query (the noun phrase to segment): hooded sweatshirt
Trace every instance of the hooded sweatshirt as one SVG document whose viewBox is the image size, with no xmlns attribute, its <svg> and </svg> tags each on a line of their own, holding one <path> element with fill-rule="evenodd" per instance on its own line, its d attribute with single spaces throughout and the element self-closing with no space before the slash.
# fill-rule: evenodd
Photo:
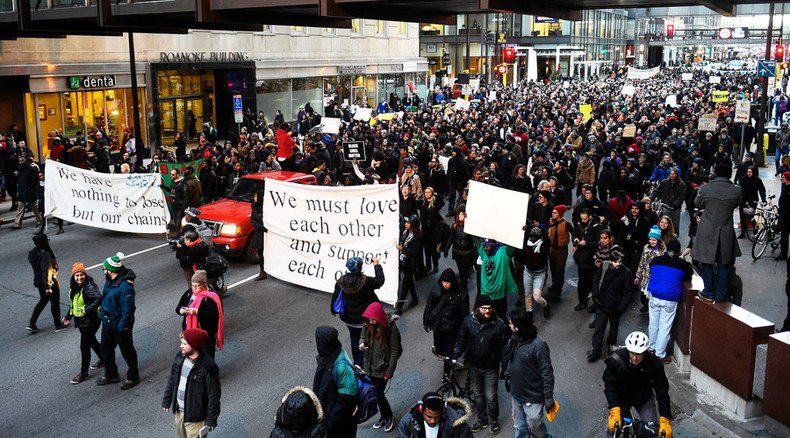
<svg viewBox="0 0 790 438">
<path fill-rule="evenodd" d="M 469 312 L 469 297 L 468 292 L 460 288 L 458 278 L 452 268 L 446 268 L 441 274 L 439 279 L 428 297 L 423 317 L 423 324 L 426 331 L 432 330 L 436 332 L 456 335 L 464 319 Z M 446 281 L 452 285 L 446 290 L 441 283 Z"/>
<path fill-rule="evenodd" d="M 315 335 L 318 354 L 316 359 L 317 363 L 317 368 L 314 376 L 313 389 L 325 411 L 328 436 L 344 437 L 353 435 L 355 428 L 354 412 L 357 404 L 358 392 L 356 380 L 350 359 L 342 349 L 342 345 L 338 338 L 338 332 L 334 327 L 320 326 L 316 330 Z"/>
<path fill-rule="evenodd" d="M 362 315 L 371 303 L 379 301 L 375 291 L 383 285 L 385 280 L 384 276 L 383 269 L 380 265 L 374 265 L 375 277 L 369 277 L 362 273 L 347 273 L 340 277 L 336 283 L 335 290 L 329 303 L 330 312 L 334 314 L 332 306 L 341 291 L 346 302 L 346 309 L 343 315 L 339 315 L 341 320 L 347 324 L 352 325 L 361 326 L 362 322 Z"/>
<path fill-rule="evenodd" d="M 478 254 L 482 263 L 481 282 L 481 294 L 489 296 L 493 300 L 503 299 L 507 293 L 515 293 L 517 289 L 510 267 L 510 259 L 514 253 L 514 248 L 503 245 L 497 245 L 490 252 L 486 252 L 483 247 L 482 243 L 478 243 L 476 238 Z"/>
</svg>

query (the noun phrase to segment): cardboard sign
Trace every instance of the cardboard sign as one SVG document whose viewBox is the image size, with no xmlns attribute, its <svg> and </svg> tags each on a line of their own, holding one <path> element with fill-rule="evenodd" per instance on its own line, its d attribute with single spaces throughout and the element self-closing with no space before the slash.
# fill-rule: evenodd
<svg viewBox="0 0 790 438">
<path fill-rule="evenodd" d="M 697 130 L 702 131 L 707 131 L 716 132 L 718 124 L 717 123 L 717 116 L 714 114 L 705 114 L 700 117 Z"/>
<path fill-rule="evenodd" d="M 347 161 L 363 161 L 366 159 L 365 152 L 364 142 L 360 141 L 351 141 L 347 142 L 343 142 L 343 149 L 344 159 Z"/>
<path fill-rule="evenodd" d="M 713 102 L 726 102 L 729 100 L 729 96 L 730 92 L 728 91 L 713 91 L 712 103 Z"/>
<path fill-rule="evenodd" d="M 524 233 L 523 227 L 526 222 L 529 199 L 528 194 L 505 189 L 474 181 L 470 181 L 466 209 L 467 217 L 464 228 L 466 233 L 483 238 L 491 238 L 513 247 L 521 249 L 523 245 Z"/>
<path fill-rule="evenodd" d="M 734 123 L 749 123 L 750 119 L 751 109 L 751 101 L 744 99 L 736 101 L 736 109 L 734 119 Z"/>
<path fill-rule="evenodd" d="M 622 133 L 623 138 L 632 138 L 636 136 L 636 125 L 634 124 L 629 124 L 624 127 L 623 134 Z"/>
</svg>

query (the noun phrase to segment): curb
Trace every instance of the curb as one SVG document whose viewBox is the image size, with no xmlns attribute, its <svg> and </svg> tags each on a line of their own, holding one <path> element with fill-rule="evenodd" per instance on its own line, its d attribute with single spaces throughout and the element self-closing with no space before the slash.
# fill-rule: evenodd
<svg viewBox="0 0 790 438">
<path fill-rule="evenodd" d="M 7 217 L 0 217 L 0 227 L 7 224 L 12 224 L 14 223 L 15 215 L 10 215 Z M 34 216 L 31 212 L 31 214 L 27 214 L 23 215 L 23 220 L 34 218 Z"/>
</svg>

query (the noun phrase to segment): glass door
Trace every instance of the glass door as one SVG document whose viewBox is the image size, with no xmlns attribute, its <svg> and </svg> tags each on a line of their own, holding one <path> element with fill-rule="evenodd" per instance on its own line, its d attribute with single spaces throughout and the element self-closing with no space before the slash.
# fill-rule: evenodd
<svg viewBox="0 0 790 438">
<path fill-rule="evenodd" d="M 198 97 L 196 98 L 189 98 L 185 99 L 186 103 L 186 112 L 183 116 L 184 124 L 186 124 L 186 129 L 185 133 L 188 141 L 198 141 L 198 134 L 202 129 L 202 125 L 204 121 L 204 97 Z"/>
<path fill-rule="evenodd" d="M 178 117 L 175 108 L 175 101 L 172 99 L 164 99 L 160 102 L 161 122 L 161 136 L 163 143 L 172 143 L 175 139 L 175 135 L 177 131 L 177 127 Z"/>
</svg>

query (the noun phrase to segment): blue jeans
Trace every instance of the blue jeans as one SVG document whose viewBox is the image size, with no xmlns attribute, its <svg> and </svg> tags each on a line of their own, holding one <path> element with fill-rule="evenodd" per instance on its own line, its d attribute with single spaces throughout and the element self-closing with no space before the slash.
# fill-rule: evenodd
<svg viewBox="0 0 790 438">
<path fill-rule="evenodd" d="M 552 436 L 548 431 L 543 418 L 544 414 L 543 411 L 544 403 L 523 403 L 511 397 L 512 407 L 512 415 L 515 433 L 515 438 L 524 438 L 531 437 L 542 438 L 546 437 L 550 438 Z"/>
<path fill-rule="evenodd" d="M 702 263 L 702 270 L 701 274 L 704 284 L 703 290 L 700 295 L 718 302 L 726 300 L 728 289 L 728 282 L 730 269 L 730 265 L 722 264 L 708 264 Z"/>
</svg>

